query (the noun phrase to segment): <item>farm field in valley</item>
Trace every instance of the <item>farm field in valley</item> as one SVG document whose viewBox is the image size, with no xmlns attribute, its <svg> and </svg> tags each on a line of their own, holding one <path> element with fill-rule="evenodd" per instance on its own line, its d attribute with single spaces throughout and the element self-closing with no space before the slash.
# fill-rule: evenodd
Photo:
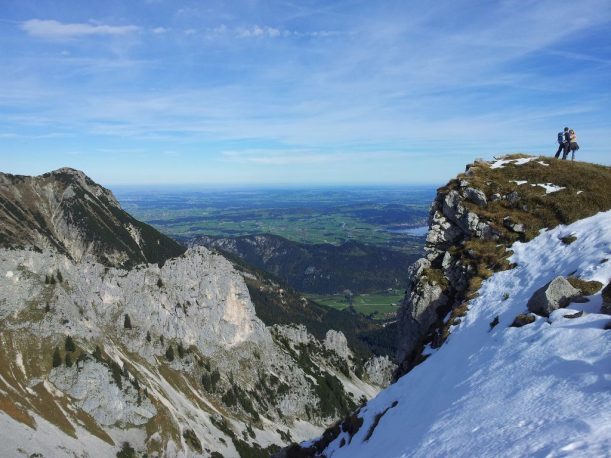
<svg viewBox="0 0 611 458">
<path fill-rule="evenodd" d="M 379 320 L 392 319 L 395 315 L 399 305 L 403 299 L 403 291 L 399 290 L 391 290 L 391 291 L 367 294 L 362 294 L 353 296 L 352 303 L 355 310 L 360 313 L 373 319 Z M 345 296 L 340 294 L 330 295 L 320 295 L 308 294 L 308 298 L 320 304 L 340 310 L 346 309 L 349 305 L 348 300 Z"/>
<path fill-rule="evenodd" d="M 435 186 L 386 186 L 382 187 L 358 187 L 307 189 L 225 189 L 117 187 L 112 189 L 126 211 L 180 241 L 187 242 L 197 235 L 222 236 L 235 236 L 267 233 L 281 236 L 293 241 L 309 244 L 324 243 L 339 244 L 352 240 L 411 253 L 420 252 L 423 245 L 422 227 L 426 225 L 429 205 L 435 194 Z"/>
</svg>

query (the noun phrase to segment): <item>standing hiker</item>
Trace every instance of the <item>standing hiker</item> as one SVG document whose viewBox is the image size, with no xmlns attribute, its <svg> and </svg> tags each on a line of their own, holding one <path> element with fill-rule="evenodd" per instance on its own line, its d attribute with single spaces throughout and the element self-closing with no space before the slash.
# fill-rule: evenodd
<svg viewBox="0 0 611 458">
<path fill-rule="evenodd" d="M 564 152 L 568 145 L 565 141 L 564 137 L 564 133 L 562 131 L 558 133 L 558 135 L 557 140 L 559 145 L 554 157 L 559 159 L 560 152 Z M 568 131 L 568 128 L 565 128 L 565 131 Z"/>
<path fill-rule="evenodd" d="M 577 139 L 575 131 L 571 128 L 569 131 L 569 148 L 567 148 L 571 151 L 572 155 L 572 159 L 570 160 L 574 161 L 575 156 L 575 152 L 579 150 L 579 146 L 577 142 Z M 568 155 L 568 150 L 566 154 Z"/>
<path fill-rule="evenodd" d="M 564 129 L 564 144 L 563 155 L 562 159 L 565 160 L 569 152 L 570 146 L 570 130 L 567 126 Z"/>
</svg>

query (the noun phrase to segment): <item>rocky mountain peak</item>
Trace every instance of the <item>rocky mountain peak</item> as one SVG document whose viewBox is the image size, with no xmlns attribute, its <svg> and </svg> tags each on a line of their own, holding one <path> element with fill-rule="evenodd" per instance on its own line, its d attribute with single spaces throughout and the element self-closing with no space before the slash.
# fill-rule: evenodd
<svg viewBox="0 0 611 458">
<path fill-rule="evenodd" d="M 161 263 L 184 252 L 184 248 L 151 227 L 134 219 L 124 211 L 111 191 L 96 183 L 81 171 L 70 168 L 62 168 L 37 176 L 28 176 L 0 174 L 0 247 L 33 249 L 38 251 L 51 249 L 78 261 L 92 259 L 111 266 L 131 266 L 147 262 Z"/>
<path fill-rule="evenodd" d="M 84 173 L 83 171 L 68 167 L 63 167 L 42 175 L 43 178 L 50 178 L 66 185 L 66 190 L 72 189 L 75 186 L 85 189 L 92 194 L 98 197 L 102 197 L 111 205 L 121 208 L 120 204 L 112 192 L 108 189 L 95 182 Z"/>
</svg>

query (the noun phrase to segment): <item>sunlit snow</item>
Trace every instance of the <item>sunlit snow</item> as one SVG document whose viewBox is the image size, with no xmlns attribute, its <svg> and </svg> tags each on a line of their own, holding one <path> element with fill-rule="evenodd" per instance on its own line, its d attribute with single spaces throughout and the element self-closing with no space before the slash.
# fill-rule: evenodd
<svg viewBox="0 0 611 458">
<path fill-rule="evenodd" d="M 536 186 L 544 188 L 546 192 L 546 194 L 548 194 L 559 191 L 566 188 L 550 183 L 539 184 L 541 183 L 537 184 L 533 184 L 532 187 Z"/>
<path fill-rule="evenodd" d="M 573 275 L 607 284 L 611 276 L 611 210 L 566 226 L 544 232 L 528 243 L 514 243 L 511 260 L 518 267 L 494 275 L 483 284 L 478 297 L 471 302 L 469 312 L 440 349 L 433 352 L 427 360 L 369 402 L 360 412 L 365 422 L 352 440 L 345 432 L 333 441 L 325 452 L 328 457 L 489 457 L 608 456 L 611 449 L 611 333 L 603 329 L 611 317 L 598 313 L 601 303 L 600 291 L 584 304 L 572 304 L 553 313 L 549 319 L 538 317 L 534 323 L 520 328 L 509 327 L 516 315 L 526 312 L 526 303 L 535 291 L 558 275 Z M 389 407 L 368 441 L 364 441 L 377 415 Z M 574 234 L 577 239 L 567 246 L 559 239 L 568 233 Z M 585 311 L 581 317 L 570 319 L 564 317 L 579 310 Z M 500 323 L 491 330 L 490 324 L 497 315 Z M 343 438 L 347 443 L 340 447 Z"/>
<path fill-rule="evenodd" d="M 492 162 L 490 168 L 494 169 L 501 168 L 508 164 L 521 165 L 525 164 L 535 159 L 535 157 L 524 157 L 526 158 L 512 159 L 499 159 Z"/>
</svg>

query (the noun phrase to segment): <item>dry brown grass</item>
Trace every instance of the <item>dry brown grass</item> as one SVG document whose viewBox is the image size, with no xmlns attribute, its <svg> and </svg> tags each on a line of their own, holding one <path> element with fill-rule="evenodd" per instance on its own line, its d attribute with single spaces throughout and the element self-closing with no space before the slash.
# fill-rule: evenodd
<svg viewBox="0 0 611 458">
<path fill-rule="evenodd" d="M 513 220 L 526 226 L 525 240 L 529 240 L 536 236 L 541 228 L 552 228 L 560 224 L 567 224 L 611 208 L 611 168 L 605 166 L 583 162 L 561 161 L 544 157 L 540 157 L 523 165 L 508 164 L 499 169 L 492 169 L 484 164 L 478 164 L 476 173 L 471 176 L 462 175 L 458 178 L 468 180 L 471 185 L 483 191 L 489 199 L 495 193 L 506 195 L 514 191 L 519 194 L 520 200 L 515 206 L 504 200 L 490 202 L 486 207 L 481 208 L 469 202 L 465 203 L 469 208 L 492 222 L 494 227 L 509 241 L 515 240 L 519 237 L 503 227 L 503 218 L 510 216 Z M 566 188 L 549 194 L 541 187 L 532 184 L 550 183 Z M 511 180 L 521 181 L 528 180 L 527 184 L 519 185 Z M 449 187 L 454 188 L 458 186 L 457 179 Z M 544 166 L 538 162 L 549 164 Z"/>
<path fill-rule="evenodd" d="M 444 288 L 448 286 L 448 281 L 443 274 L 442 270 L 434 268 L 423 269 L 422 277 L 427 279 L 428 284 L 435 284 L 439 285 Z"/>
<path fill-rule="evenodd" d="M 573 287 L 579 290 L 582 295 L 589 296 L 595 294 L 603 288 L 603 284 L 597 281 L 585 281 L 579 278 L 572 276 L 568 276 L 567 280 Z"/>
<path fill-rule="evenodd" d="M 8 415 L 15 420 L 28 426 L 33 429 L 36 429 L 36 423 L 33 417 L 31 417 L 27 411 L 22 407 L 17 404 L 6 395 L 0 395 L 0 410 L 4 411 Z"/>
<path fill-rule="evenodd" d="M 463 302 L 458 306 L 453 308 L 451 312 L 448 320 L 442 326 L 440 331 L 441 343 L 446 341 L 450 334 L 450 330 L 451 326 L 459 323 L 461 318 L 467 314 L 468 310 L 468 302 Z"/>
</svg>

